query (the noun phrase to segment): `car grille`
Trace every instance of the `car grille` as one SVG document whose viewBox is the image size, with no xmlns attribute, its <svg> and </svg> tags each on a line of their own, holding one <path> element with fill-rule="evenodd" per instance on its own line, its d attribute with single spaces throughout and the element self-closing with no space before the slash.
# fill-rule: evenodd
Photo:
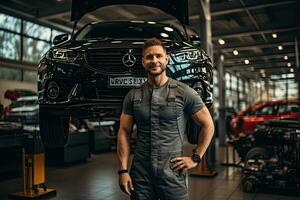
<svg viewBox="0 0 300 200">
<path fill-rule="evenodd" d="M 132 55 L 136 58 L 136 62 L 135 63 L 132 67 L 128 67 L 123 64 L 122 59 L 126 53 L 128 53 L 130 49 L 126 48 L 127 49 L 124 48 L 120 49 L 98 49 L 88 50 L 85 55 L 85 58 L 89 68 L 95 71 L 107 74 L 125 74 L 130 72 L 133 74 L 144 74 L 145 72 L 142 66 L 141 60 L 142 54 L 141 49 L 139 48 L 131 49 L 131 55 Z"/>
</svg>

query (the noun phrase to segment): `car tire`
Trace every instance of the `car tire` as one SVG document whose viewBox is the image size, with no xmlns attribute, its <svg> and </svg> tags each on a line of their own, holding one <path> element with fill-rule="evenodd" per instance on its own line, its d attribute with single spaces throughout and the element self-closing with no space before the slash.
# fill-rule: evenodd
<svg viewBox="0 0 300 200">
<path fill-rule="evenodd" d="M 270 157 L 269 154 L 270 154 L 268 150 L 266 148 L 260 147 L 255 147 L 251 149 L 250 149 L 245 156 L 245 160 L 246 162 L 251 159 L 262 159 L 264 160 L 269 158 Z"/>
<path fill-rule="evenodd" d="M 59 148 L 64 147 L 68 140 L 69 134 L 69 120 L 70 118 L 66 116 L 62 116 L 53 114 L 53 110 L 52 108 L 50 113 L 49 110 L 40 108 L 39 114 L 40 128 L 40 132 L 43 143 L 46 149 L 47 148 Z"/>
</svg>

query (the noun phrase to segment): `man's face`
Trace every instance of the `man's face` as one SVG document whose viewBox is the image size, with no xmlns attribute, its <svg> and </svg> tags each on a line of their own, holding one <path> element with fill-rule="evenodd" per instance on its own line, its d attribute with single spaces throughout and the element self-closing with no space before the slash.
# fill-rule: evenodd
<svg viewBox="0 0 300 200">
<path fill-rule="evenodd" d="M 149 75 L 154 76 L 154 77 L 159 75 L 163 73 L 166 69 L 166 68 L 168 61 L 168 57 L 162 46 L 156 45 L 155 46 L 151 46 L 147 48 L 144 50 L 142 62 L 144 67 Z"/>
</svg>

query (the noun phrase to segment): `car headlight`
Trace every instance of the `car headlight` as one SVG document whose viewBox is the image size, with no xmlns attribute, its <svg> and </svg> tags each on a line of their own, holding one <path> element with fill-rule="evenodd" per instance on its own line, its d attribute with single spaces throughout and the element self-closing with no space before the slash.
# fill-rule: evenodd
<svg viewBox="0 0 300 200">
<path fill-rule="evenodd" d="M 176 53 L 172 54 L 172 56 L 176 62 L 180 63 L 184 63 L 192 61 L 198 60 L 202 58 L 201 52 L 199 50 L 195 49 L 191 50 L 185 51 L 184 52 Z"/>
<path fill-rule="evenodd" d="M 52 59 L 60 61 L 69 62 L 73 62 L 77 59 L 78 55 L 77 53 L 71 50 L 65 49 L 53 49 L 49 51 L 46 55 L 46 56 L 48 59 Z"/>
</svg>

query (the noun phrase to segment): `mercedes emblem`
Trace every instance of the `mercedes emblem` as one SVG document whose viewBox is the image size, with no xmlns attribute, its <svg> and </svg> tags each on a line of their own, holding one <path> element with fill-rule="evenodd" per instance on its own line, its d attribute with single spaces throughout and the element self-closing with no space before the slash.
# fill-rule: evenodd
<svg viewBox="0 0 300 200">
<path fill-rule="evenodd" d="M 136 58 L 132 55 L 131 51 L 132 53 L 132 49 L 131 48 L 128 52 L 128 53 L 125 54 L 122 59 L 123 64 L 127 67 L 131 67 L 134 66 L 135 62 L 136 64 Z"/>
</svg>

